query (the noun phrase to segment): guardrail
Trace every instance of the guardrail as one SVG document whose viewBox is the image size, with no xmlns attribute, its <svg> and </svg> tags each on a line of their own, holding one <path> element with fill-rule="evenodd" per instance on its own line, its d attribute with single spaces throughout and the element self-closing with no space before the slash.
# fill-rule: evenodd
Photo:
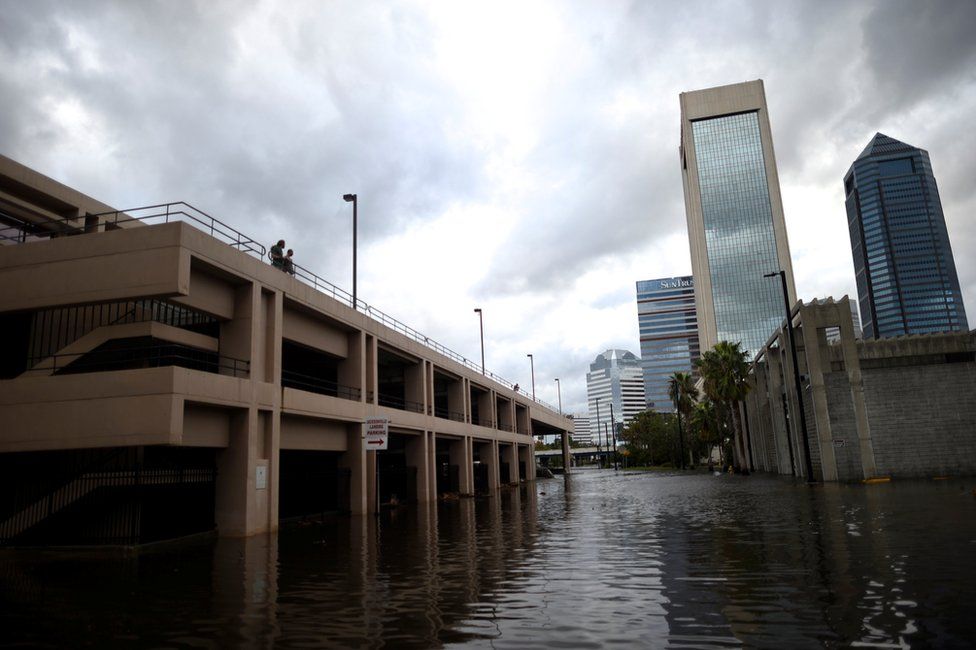
<svg viewBox="0 0 976 650">
<path fill-rule="evenodd" d="M 520 387 L 516 389 L 516 384 L 487 370 L 483 371 L 480 365 L 424 334 L 358 298 L 354 301 L 353 296 L 349 293 L 298 264 L 293 264 L 294 276 L 317 290 L 330 296 L 335 300 L 346 303 L 389 328 L 417 342 L 422 344 L 462 365 L 481 374 L 531 400 L 553 411 L 557 411 L 556 407 L 540 399 L 533 399 L 530 393 Z"/>
<path fill-rule="evenodd" d="M 41 221 L 23 222 L 0 229 L 0 240 L 18 242 L 25 242 L 29 236 L 34 239 L 85 234 L 122 228 L 121 223 L 134 222 L 157 224 L 179 221 L 187 222 L 221 241 L 261 259 L 266 255 L 267 249 L 261 244 L 237 230 L 189 204 L 181 201 L 99 213 Z"/>
</svg>

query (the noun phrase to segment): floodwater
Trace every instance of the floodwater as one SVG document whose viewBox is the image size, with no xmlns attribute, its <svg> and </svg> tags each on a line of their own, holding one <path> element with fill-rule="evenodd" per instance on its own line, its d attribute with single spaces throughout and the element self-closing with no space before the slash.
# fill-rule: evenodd
<svg viewBox="0 0 976 650">
<path fill-rule="evenodd" d="M 324 524 L 286 527 L 276 535 L 241 540 L 207 539 L 132 556 L 18 551 L 0 552 L 0 644 L 30 647 L 290 647 L 415 647 L 464 646 L 502 648 L 697 647 L 972 647 L 976 639 L 976 480 L 900 482 L 876 485 L 806 485 L 778 478 L 585 471 L 505 491 L 497 498 L 464 500 L 386 511 L 379 518 L 337 518 Z"/>
</svg>

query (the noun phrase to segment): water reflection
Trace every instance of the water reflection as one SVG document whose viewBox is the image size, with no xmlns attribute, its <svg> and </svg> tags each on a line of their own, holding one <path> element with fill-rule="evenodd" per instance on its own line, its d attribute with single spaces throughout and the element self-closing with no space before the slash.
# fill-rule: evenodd
<svg viewBox="0 0 976 650">
<path fill-rule="evenodd" d="M 976 503 L 970 482 L 907 483 L 873 486 L 808 486 L 770 478 L 583 472 L 478 500 L 469 499 L 384 512 L 380 518 L 340 518 L 323 525 L 296 526 L 263 538 L 206 540 L 133 556 L 13 552 L 0 553 L 0 610 L 5 632 L 0 642 L 34 646 L 373 647 L 429 647 L 459 644 L 481 647 L 567 646 L 778 647 L 855 647 L 966 646 L 976 637 L 976 626 L 970 613 L 976 602 Z"/>
</svg>

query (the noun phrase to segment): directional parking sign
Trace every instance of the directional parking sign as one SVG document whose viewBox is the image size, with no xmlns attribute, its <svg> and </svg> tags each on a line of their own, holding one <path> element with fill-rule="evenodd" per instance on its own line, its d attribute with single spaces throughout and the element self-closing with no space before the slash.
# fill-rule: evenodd
<svg viewBox="0 0 976 650">
<path fill-rule="evenodd" d="M 388 434 L 389 420 L 384 418 L 368 418 L 364 424 L 364 445 L 366 450 L 386 450 L 388 442 Z"/>
</svg>

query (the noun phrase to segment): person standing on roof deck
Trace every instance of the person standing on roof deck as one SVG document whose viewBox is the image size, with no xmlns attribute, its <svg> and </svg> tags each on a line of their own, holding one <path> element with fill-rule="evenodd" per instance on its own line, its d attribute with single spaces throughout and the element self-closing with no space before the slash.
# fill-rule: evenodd
<svg viewBox="0 0 976 650">
<path fill-rule="evenodd" d="M 284 268 L 284 252 L 285 240 L 284 239 L 278 241 L 276 245 L 272 246 L 270 250 L 271 263 L 275 268 L 282 269 Z"/>
<path fill-rule="evenodd" d="M 283 270 L 291 275 L 295 275 L 295 268 L 293 260 L 293 256 L 294 252 L 293 249 L 288 249 L 287 253 L 283 260 Z"/>
</svg>

